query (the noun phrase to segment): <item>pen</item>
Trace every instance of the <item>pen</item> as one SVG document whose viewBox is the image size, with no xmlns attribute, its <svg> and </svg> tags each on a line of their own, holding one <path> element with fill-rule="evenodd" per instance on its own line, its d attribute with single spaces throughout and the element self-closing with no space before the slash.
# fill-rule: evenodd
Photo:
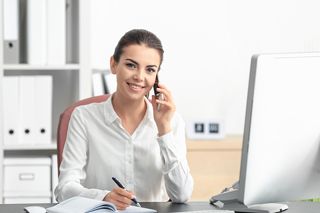
<svg viewBox="0 0 320 213">
<path fill-rule="evenodd" d="M 122 183 L 114 177 L 112 177 L 112 180 L 121 188 L 126 190 L 124 186 L 125 185 L 120 184 Z M 137 206 L 141 207 L 141 206 L 134 197 L 132 200 Z"/>
</svg>

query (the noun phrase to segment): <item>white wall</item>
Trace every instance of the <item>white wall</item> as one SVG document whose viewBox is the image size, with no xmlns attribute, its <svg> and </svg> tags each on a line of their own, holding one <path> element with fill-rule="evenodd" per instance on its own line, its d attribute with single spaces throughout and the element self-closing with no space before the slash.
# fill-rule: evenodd
<svg viewBox="0 0 320 213">
<path fill-rule="evenodd" d="M 178 111 L 186 121 L 193 118 L 202 118 L 221 119 L 225 121 L 227 134 L 243 134 L 247 89 L 251 56 L 256 53 L 304 52 L 313 51 L 320 51 L 320 0 L 198 0 L 194 1 L 178 0 L 172 1 L 128 0 L 124 1 L 110 0 L 92 0 L 91 12 L 92 16 L 92 58 L 93 68 L 102 69 L 109 69 L 109 60 L 120 37 L 126 32 L 135 28 L 144 28 L 156 34 L 162 41 L 165 50 L 164 61 L 160 74 L 161 80 L 172 91 Z"/>
</svg>

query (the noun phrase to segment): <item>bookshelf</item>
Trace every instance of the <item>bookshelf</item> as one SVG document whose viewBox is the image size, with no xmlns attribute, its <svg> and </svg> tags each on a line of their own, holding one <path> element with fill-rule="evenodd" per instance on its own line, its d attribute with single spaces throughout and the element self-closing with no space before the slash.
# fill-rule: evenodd
<svg viewBox="0 0 320 213">
<path fill-rule="evenodd" d="M 1 118 L 0 127 L 0 172 L 0 203 L 2 203 L 3 197 L 3 153 L 4 155 L 3 146 L 3 103 L 2 99 L 3 95 L 3 90 L 2 86 L 0 86 L 0 120 Z M 0 85 L 3 85 L 2 84 L 4 71 L 3 70 L 3 41 L 3 18 L 1 14 L 0 17 Z M 3 7 L 3 0 L 0 0 L 0 9 L 2 15 Z"/>
<path fill-rule="evenodd" d="M 4 157 L 19 156 L 19 157 L 30 156 L 49 156 L 56 153 L 56 133 L 60 114 L 71 104 L 79 100 L 92 96 L 91 68 L 90 35 L 90 0 L 66 0 L 66 64 L 62 65 L 29 65 L 25 63 L 17 64 L 4 64 L 3 37 L 3 0 L 0 0 L 0 9 L 1 13 L 0 18 L 0 91 L 0 166 L 0 204 L 3 203 L 4 175 L 4 168 L 3 163 Z M 4 76 L 14 76 L 16 75 L 51 75 L 53 79 L 52 124 L 52 143 L 47 145 L 4 145 L 3 136 L 3 91 L 2 84 Z M 26 0 L 19 0 L 19 5 L 26 5 Z M 20 38 L 25 35 L 20 34 Z"/>
</svg>

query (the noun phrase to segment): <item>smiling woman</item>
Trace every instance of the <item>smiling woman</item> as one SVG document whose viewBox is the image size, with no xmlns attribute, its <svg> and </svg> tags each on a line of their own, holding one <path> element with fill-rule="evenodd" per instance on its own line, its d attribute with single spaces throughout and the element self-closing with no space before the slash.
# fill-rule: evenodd
<svg viewBox="0 0 320 213">
<path fill-rule="evenodd" d="M 54 192 L 59 202 L 75 196 L 81 196 L 115 203 L 117 209 L 123 210 L 131 204 L 134 197 L 139 201 L 165 201 L 169 198 L 174 202 L 180 203 L 185 202 L 190 198 L 194 184 L 186 158 L 185 125 L 181 116 L 177 113 L 171 92 L 164 84 L 157 82 L 159 87 L 156 91 L 162 93 L 164 98 L 158 101 L 153 94 L 151 103 L 148 99 L 148 94 L 155 84 L 163 59 L 163 49 L 160 40 L 153 34 L 145 30 L 131 30 L 121 38 L 110 61 L 110 67 L 117 80 L 117 90 L 105 102 L 86 105 L 78 107 L 74 110 L 70 119 L 66 141 L 63 153 L 63 158 L 60 168 L 59 184 Z M 123 182 L 127 190 L 115 186 L 111 177 L 115 177 Z M 161 110 L 157 111 L 157 104 L 162 104 Z"/>
<path fill-rule="evenodd" d="M 158 51 L 155 57 L 160 56 L 160 61 L 156 64 L 152 65 L 148 65 L 148 69 L 153 67 L 158 69 L 157 70 L 153 69 L 149 69 L 155 72 L 159 72 L 160 70 L 161 65 L 163 61 L 163 56 L 164 52 L 160 39 L 157 37 L 152 33 L 146 30 L 132 30 L 128 32 L 121 38 L 116 47 L 112 59 L 113 57 L 114 61 L 118 63 L 122 54 L 124 53 L 126 47 L 128 47 L 131 45 L 135 45 L 147 47 L 154 51 Z M 128 60 L 132 62 L 132 64 L 128 63 L 128 66 L 132 66 L 132 67 L 140 65 L 135 61 L 131 59 L 126 59 Z M 146 95 L 147 99 L 149 97 L 149 93 L 147 93 Z M 111 64 L 110 62 L 110 68 L 111 66 L 112 62 Z"/>
<path fill-rule="evenodd" d="M 111 57 L 110 62 L 110 67 L 112 73 L 117 75 L 117 92 L 115 95 L 115 97 L 121 93 L 125 95 L 126 94 L 128 98 L 136 98 L 141 99 L 141 95 L 147 96 L 153 85 L 160 66 L 160 56 L 157 50 L 144 46 L 135 44 L 125 47 L 122 55 L 117 62 L 114 57 Z M 136 93 L 132 93 L 131 90 L 135 92 Z"/>
</svg>

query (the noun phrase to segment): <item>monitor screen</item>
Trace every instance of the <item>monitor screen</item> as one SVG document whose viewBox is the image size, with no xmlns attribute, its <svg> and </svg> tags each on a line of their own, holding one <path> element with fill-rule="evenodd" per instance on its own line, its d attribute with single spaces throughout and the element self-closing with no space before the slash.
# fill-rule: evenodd
<svg viewBox="0 0 320 213">
<path fill-rule="evenodd" d="M 314 198 L 320 198 L 320 53 L 295 53 L 293 54 L 266 54 L 254 55 L 252 58 L 247 103 L 241 163 L 240 179 L 238 195 L 238 202 L 247 205 Z"/>
</svg>

